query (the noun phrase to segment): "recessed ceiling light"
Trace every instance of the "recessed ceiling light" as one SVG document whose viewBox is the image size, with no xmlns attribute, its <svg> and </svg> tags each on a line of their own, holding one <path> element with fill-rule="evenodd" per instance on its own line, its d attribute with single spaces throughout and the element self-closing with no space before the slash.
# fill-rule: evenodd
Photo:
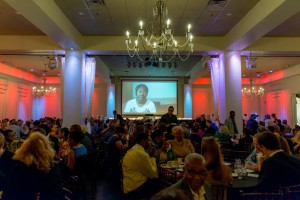
<svg viewBox="0 0 300 200">
<path fill-rule="evenodd" d="M 34 69 L 30 69 L 30 71 L 34 71 Z"/>
<path fill-rule="evenodd" d="M 58 76 L 62 75 L 60 74 L 60 73 L 56 75 Z"/>
<path fill-rule="evenodd" d="M 75 50 L 72 48 L 70 48 L 70 50 Z"/>
<path fill-rule="evenodd" d="M 80 16 L 84 16 L 86 14 L 84 12 L 80 12 L 78 13 Z"/>
<path fill-rule="evenodd" d="M 268 71 L 271 73 L 274 71 L 270 70 Z"/>
<path fill-rule="evenodd" d="M 257 73 L 257 77 L 260 77 L 262 75 L 258 74 Z"/>
<path fill-rule="evenodd" d="M 231 16 L 233 14 L 231 13 L 226 13 L 227 16 Z"/>
<path fill-rule="evenodd" d="M 21 13 L 17 11 L 15 12 L 17 15 L 21 15 Z"/>
<path fill-rule="evenodd" d="M 244 74 L 241 76 L 245 77 L 247 75 Z"/>
</svg>

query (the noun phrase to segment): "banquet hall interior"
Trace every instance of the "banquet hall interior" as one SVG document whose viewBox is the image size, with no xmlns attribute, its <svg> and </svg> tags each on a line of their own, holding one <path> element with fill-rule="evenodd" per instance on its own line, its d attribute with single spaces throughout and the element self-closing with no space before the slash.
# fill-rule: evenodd
<svg viewBox="0 0 300 200">
<path fill-rule="evenodd" d="M 145 26 L 153 20 L 153 6 L 158 2 L 154 0 L 120 0 L 116 1 L 96 0 L 0 0 L 0 119 L 7 119 L 37 120 L 44 117 L 62 118 L 64 127 L 69 127 L 73 124 L 83 124 L 86 118 L 108 119 L 113 117 L 114 110 L 126 117 L 133 119 L 144 118 L 145 114 L 125 114 L 123 81 L 152 82 L 176 81 L 176 103 L 175 112 L 179 120 L 190 120 L 198 118 L 203 114 L 222 123 L 228 117 L 231 110 L 236 111 L 236 119 L 248 119 L 251 113 L 257 113 L 258 120 L 264 120 L 265 114 L 275 113 L 278 118 L 287 120 L 291 127 L 300 124 L 299 94 L 300 62 L 300 1 L 286 0 L 242 0 L 199 0 L 163 1 L 168 7 L 168 15 L 174 28 L 174 35 L 179 43 L 185 41 L 188 33 L 192 33 L 194 38 L 190 39 L 192 53 L 183 50 L 183 55 L 188 55 L 187 60 L 176 57 L 169 62 L 150 61 L 148 52 L 140 48 L 140 57 L 135 56 L 131 57 L 128 52 L 126 31 L 130 30 L 131 45 L 141 29 L 139 23 L 142 19 Z M 33 87 L 55 88 L 50 95 L 41 94 Z M 242 133 L 242 120 L 237 120 L 238 130 Z M 163 93 L 158 86 L 153 88 L 153 93 Z M 246 93 L 252 86 L 256 88 L 255 92 Z M 188 23 L 192 24 L 190 30 L 186 32 Z M 259 87 L 263 87 L 263 93 L 258 93 Z M 167 113 L 167 107 L 163 107 L 163 113 Z M 154 115 L 156 119 L 162 115 Z M 242 92 L 243 87 L 249 88 Z"/>
</svg>

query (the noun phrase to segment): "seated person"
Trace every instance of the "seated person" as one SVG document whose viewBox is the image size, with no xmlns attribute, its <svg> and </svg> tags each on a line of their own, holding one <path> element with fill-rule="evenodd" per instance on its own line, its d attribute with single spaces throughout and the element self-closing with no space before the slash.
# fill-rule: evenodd
<svg viewBox="0 0 300 200">
<path fill-rule="evenodd" d="M 231 172 L 231 168 L 228 166 L 224 164 L 223 156 L 222 156 L 220 147 L 215 137 L 211 136 L 209 137 L 204 137 L 202 141 L 201 148 L 201 150 L 202 154 L 206 161 L 206 164 L 208 172 L 208 176 L 206 180 L 209 183 L 213 185 L 215 184 L 220 185 L 224 185 L 228 186 L 232 181 Z"/>
<path fill-rule="evenodd" d="M 191 131 L 191 135 L 190 133 L 189 138 L 191 141 L 192 142 L 194 142 L 200 144 L 202 139 L 202 137 L 198 134 L 199 128 L 194 126 L 191 128 L 192 133 Z"/>
<path fill-rule="evenodd" d="M 195 150 L 190 140 L 184 139 L 183 136 L 183 131 L 181 126 L 176 126 L 172 128 L 172 134 L 173 134 L 175 138 L 173 140 L 169 140 L 169 142 L 172 146 L 172 148 L 176 155 L 176 157 L 180 157 L 182 158 L 186 156 L 190 153 L 194 153 L 195 151 Z"/>
<path fill-rule="evenodd" d="M 70 131 L 68 141 L 70 148 L 70 149 L 67 156 L 67 166 L 72 170 L 74 169 L 75 163 L 75 159 L 80 156 L 83 155 L 87 154 L 87 150 L 85 146 L 79 142 L 82 140 L 83 136 L 82 132 L 78 131 Z"/>
<path fill-rule="evenodd" d="M 131 200 L 132 199 L 148 199 L 157 192 L 156 188 L 157 184 L 154 180 L 157 176 L 157 170 L 156 159 L 151 154 L 151 156 L 144 150 L 149 148 L 151 144 L 151 140 L 149 134 L 144 132 L 140 132 L 135 138 L 136 144 L 132 148 L 128 150 L 123 159 L 122 165 L 123 177 L 123 188 L 125 195 L 125 199 Z"/>
<path fill-rule="evenodd" d="M 203 137 L 208 136 L 215 136 L 215 135 L 218 130 L 218 128 L 212 120 L 206 120 L 207 129 L 206 130 L 203 136 Z"/>
<path fill-rule="evenodd" d="M 167 163 L 168 161 L 177 160 L 176 156 L 173 150 L 172 149 L 171 144 L 167 141 L 163 144 L 162 148 L 158 149 L 155 154 L 156 154 L 157 162 L 157 163 L 161 164 L 159 163 Z"/>
<path fill-rule="evenodd" d="M 261 151 L 261 147 L 258 145 L 257 138 L 257 134 L 253 136 L 253 144 L 254 148 L 250 154 L 245 160 L 245 168 L 248 169 L 255 170 L 253 171 L 258 172 L 259 170 L 259 166 L 257 162 L 258 162 L 257 157 Z"/>
<path fill-rule="evenodd" d="M 204 158 L 202 155 L 195 153 L 191 153 L 186 156 L 183 171 L 184 169 L 184 177 L 175 184 L 169 187 L 168 189 L 178 189 L 184 191 L 190 199 L 205 199 L 209 200 L 212 199 L 211 187 L 210 186 L 206 181 L 206 180 L 208 173 L 206 167 L 206 163 Z"/>
<path fill-rule="evenodd" d="M 15 161 L 12 160 L 14 153 L 11 152 L 6 150 L 4 146 L 5 146 L 5 141 L 4 137 L 2 133 L 0 133 L 0 192 L 4 188 L 6 184 L 6 180 L 7 176 L 10 171 L 11 167 L 14 165 Z M 1 130 L 1 132 L 5 132 L 3 131 Z"/>
<path fill-rule="evenodd" d="M 148 87 L 144 84 L 140 84 L 136 86 L 135 90 L 136 98 L 129 100 L 126 104 L 124 110 L 125 113 L 156 113 L 156 108 L 154 102 L 150 101 L 152 100 L 147 99 L 148 91 Z"/>
<path fill-rule="evenodd" d="M 249 151 L 251 148 L 249 144 L 252 144 L 253 142 L 253 140 L 251 136 L 251 130 L 248 128 L 244 128 L 243 130 L 243 134 L 242 138 L 240 138 L 238 142 L 237 149 L 243 151 Z"/>
<path fill-rule="evenodd" d="M 228 127 L 225 125 L 221 125 L 219 129 L 220 130 L 216 132 L 215 136 L 221 144 L 226 143 L 224 144 L 228 144 L 228 146 L 229 146 L 231 142 L 231 138 L 230 136 Z"/>
<path fill-rule="evenodd" d="M 280 143 L 278 137 L 274 133 L 268 132 L 259 133 L 257 137 L 257 141 L 263 153 L 267 157 L 262 163 L 260 172 L 258 180 L 258 187 L 260 191 L 267 192 L 278 192 L 280 186 L 288 186 L 300 184 L 300 159 L 294 157 L 285 153 L 280 147 Z"/>
</svg>

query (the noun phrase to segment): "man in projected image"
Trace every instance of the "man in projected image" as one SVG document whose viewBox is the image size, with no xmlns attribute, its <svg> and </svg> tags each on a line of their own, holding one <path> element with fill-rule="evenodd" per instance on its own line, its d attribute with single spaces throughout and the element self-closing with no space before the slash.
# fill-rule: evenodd
<svg viewBox="0 0 300 200">
<path fill-rule="evenodd" d="M 148 87 L 144 84 L 140 84 L 135 87 L 136 98 L 134 99 L 132 99 L 127 102 L 125 107 L 124 112 L 137 113 L 154 113 L 156 112 L 156 108 L 154 103 L 151 100 L 147 99 L 148 91 Z"/>
</svg>

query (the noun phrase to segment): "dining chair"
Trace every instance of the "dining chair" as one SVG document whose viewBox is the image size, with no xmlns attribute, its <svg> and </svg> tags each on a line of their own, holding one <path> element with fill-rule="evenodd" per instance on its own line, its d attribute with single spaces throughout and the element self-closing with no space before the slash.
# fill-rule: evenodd
<svg viewBox="0 0 300 200">
<path fill-rule="evenodd" d="M 241 193 L 240 195 L 240 199 L 243 200 L 283 200 L 283 193 L 279 192 L 281 193 L 258 193 L 255 192 L 251 193 Z"/>
<path fill-rule="evenodd" d="M 212 196 L 212 200 L 227 200 L 227 190 L 228 186 L 223 184 L 212 184 L 211 186 Z"/>
<path fill-rule="evenodd" d="M 284 195 L 284 199 L 287 200 L 300 200 L 300 184 L 296 185 L 286 186 L 280 188 L 280 189 L 283 193 Z"/>
</svg>

